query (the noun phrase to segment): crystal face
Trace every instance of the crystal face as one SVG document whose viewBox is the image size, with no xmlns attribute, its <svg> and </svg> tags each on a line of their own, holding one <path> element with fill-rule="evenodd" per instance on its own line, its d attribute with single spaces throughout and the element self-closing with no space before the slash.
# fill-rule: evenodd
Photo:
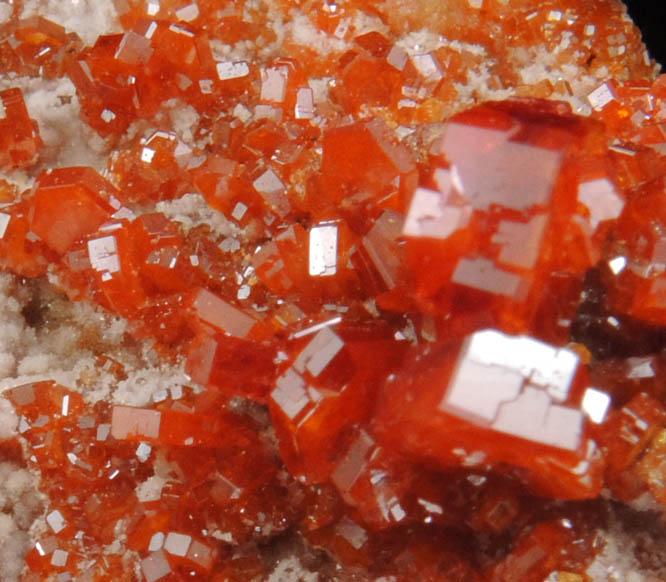
<svg viewBox="0 0 666 582">
<path fill-rule="evenodd" d="M 438 409 L 469 420 L 476 424 L 515 436 L 559 448 L 574 450 L 580 445 L 580 433 L 582 426 L 582 415 L 580 411 L 557 405 L 567 399 L 578 365 L 577 354 L 564 350 L 558 350 L 529 338 L 511 338 L 491 330 L 475 332 L 466 340 L 449 385 Z"/>
<path fill-rule="evenodd" d="M 648 523 L 637 508 L 666 506 L 666 366 L 663 355 L 666 319 L 666 82 L 643 52 L 639 34 L 616 0 L 514 3 L 484 0 L 402 3 L 218 2 L 214 0 L 114 1 L 117 22 L 95 40 L 40 16 L 26 17 L 22 3 L 7 5 L 0 43 L 0 166 L 0 309 L 5 319 L 0 337 L 0 417 L 9 419 L 0 444 L 0 467 L 10 466 L 13 477 L 0 490 L 20 542 L 12 582 L 205 581 L 305 580 L 527 582 L 585 582 L 601 570 L 631 581 L 638 573 L 604 565 L 607 522 Z M 39 495 L 17 494 L 29 474 L 40 474 Z M 51 119 L 46 95 L 60 102 Z"/>
<path fill-rule="evenodd" d="M 484 306 L 488 320 L 501 329 L 514 333 L 531 332 L 548 341 L 561 341 L 576 310 L 575 302 L 556 318 L 543 317 L 548 306 L 541 304 L 545 289 L 554 284 L 553 277 L 568 280 L 568 285 L 581 288 L 585 273 L 600 257 L 607 225 L 620 215 L 625 202 L 613 185 L 600 127 L 595 121 L 573 117 L 563 104 L 532 103 L 529 115 L 516 102 L 486 104 L 453 117 L 434 146 L 435 166 L 425 188 L 418 187 L 412 196 L 403 230 L 408 258 L 413 274 L 413 286 L 403 292 L 412 293 L 419 306 L 438 319 L 458 319 L 464 330 L 469 331 L 465 309 L 456 307 L 467 302 L 465 295 L 476 293 L 478 306 Z M 594 180 L 585 180 L 583 175 L 570 181 L 559 179 L 580 164 L 589 164 L 592 172 L 600 176 Z M 438 263 L 435 273 L 430 265 L 435 256 Z"/>
<path fill-rule="evenodd" d="M 557 497 L 593 497 L 599 494 L 600 475 L 603 465 L 596 443 L 585 434 L 584 404 L 580 402 L 581 390 L 587 383 L 577 354 L 567 349 L 557 348 L 525 336 L 510 336 L 494 330 L 481 330 L 470 335 L 459 348 L 432 354 L 425 353 L 404 364 L 405 371 L 396 375 L 388 384 L 383 406 L 378 415 L 377 428 L 393 446 L 415 456 L 436 460 L 443 465 L 457 465 L 461 454 L 473 465 L 490 466 L 494 463 L 510 463 L 522 467 L 523 479 L 538 491 L 551 494 L 557 489 Z M 541 449 L 539 463 L 521 457 L 521 451 Z M 557 484 L 549 483 L 546 476 L 551 472 Z"/>
</svg>

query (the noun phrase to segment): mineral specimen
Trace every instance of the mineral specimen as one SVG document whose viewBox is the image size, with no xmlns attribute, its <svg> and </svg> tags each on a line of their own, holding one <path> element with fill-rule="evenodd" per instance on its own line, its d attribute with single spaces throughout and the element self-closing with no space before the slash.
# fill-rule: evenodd
<svg viewBox="0 0 666 582">
<path fill-rule="evenodd" d="M 615 0 L 546 2 L 493 0 L 434 2 L 251 2 L 116 0 L 117 21 L 92 44 L 43 16 L 26 16 L 20 3 L 9 6 L 0 44 L 0 68 L 9 87 L 1 92 L 0 164 L 7 173 L 0 192 L 0 265 L 23 287 L 47 288 L 59 305 L 75 302 L 126 327 L 110 341 L 110 327 L 82 332 L 75 347 L 95 363 L 57 375 L 55 360 L 33 375 L 28 364 L 7 371 L 0 387 L 17 415 L 16 434 L 0 443 L 0 458 L 39 471 L 43 507 L 33 524 L 20 581 L 248 581 L 267 579 L 279 557 L 298 556 L 323 579 L 392 581 L 573 582 L 592 580 L 611 506 L 630 507 L 648 499 L 666 516 L 666 394 L 662 359 L 666 313 L 666 84 L 642 48 L 640 36 Z M 52 131 L 41 132 L 30 108 L 31 81 L 68 83 L 102 164 L 60 165 Z M 36 300 L 21 311 L 29 327 L 53 331 L 47 305 Z M 156 389 L 136 370 L 138 361 L 181 371 Z"/>
</svg>

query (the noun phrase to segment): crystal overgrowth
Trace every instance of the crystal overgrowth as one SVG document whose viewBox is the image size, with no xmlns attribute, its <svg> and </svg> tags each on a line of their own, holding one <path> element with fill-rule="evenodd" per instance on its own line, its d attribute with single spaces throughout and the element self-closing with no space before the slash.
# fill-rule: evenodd
<svg viewBox="0 0 666 582">
<path fill-rule="evenodd" d="M 59 294 L 127 320 L 127 332 L 113 347 L 86 334 L 78 347 L 95 359 L 94 370 L 65 382 L 52 376 L 6 380 L 4 395 L 16 411 L 18 437 L 1 445 L 40 474 L 45 506 L 26 557 L 22 581 L 199 580 L 244 582 L 265 579 L 284 546 L 321 574 L 339 579 L 507 582 L 582 581 L 601 548 L 598 533 L 608 509 L 604 496 L 626 504 L 647 499 L 666 505 L 666 396 L 662 352 L 665 322 L 666 84 L 640 50 L 640 37 L 613 0 L 515 5 L 499 2 L 418 3 L 407 12 L 394 3 L 237 3 L 131 0 L 115 3 L 123 31 L 100 36 L 90 47 L 56 23 L 14 11 L 2 31 L 0 66 L 8 78 L 68 79 L 76 90 L 82 120 L 103 139 L 108 154 L 99 167 L 56 165 L 18 86 L 3 91 L 0 160 L 9 177 L 0 186 L 0 264 L 18 277 L 47 281 Z M 171 381 L 137 404 L 113 391 L 129 381 L 128 347 L 187 371 L 187 382 Z M 541 77 L 527 62 L 544 52 L 557 74 Z M 18 170 L 35 180 L 21 192 Z M 101 382 L 112 385 L 110 396 L 98 397 Z"/>
</svg>

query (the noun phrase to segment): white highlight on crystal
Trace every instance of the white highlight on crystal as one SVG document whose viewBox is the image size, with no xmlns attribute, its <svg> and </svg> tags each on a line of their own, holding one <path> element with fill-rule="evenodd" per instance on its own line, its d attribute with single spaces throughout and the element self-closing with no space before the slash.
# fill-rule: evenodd
<svg viewBox="0 0 666 582">
<path fill-rule="evenodd" d="M 273 120 L 277 122 L 281 122 L 283 110 L 280 108 L 265 104 L 260 104 L 255 107 L 254 112 L 254 120 L 258 120 L 264 118 Z"/>
<path fill-rule="evenodd" d="M 406 65 L 409 57 L 406 51 L 397 45 L 393 45 L 388 54 L 386 58 L 388 63 L 392 66 L 398 70 L 402 71 Z"/>
<path fill-rule="evenodd" d="M 463 258 L 459 261 L 452 276 L 452 282 L 495 294 L 507 296 L 519 301 L 524 299 L 527 292 L 526 284 L 523 278 L 517 274 L 506 271 L 496 267 L 493 261 L 481 257 L 474 259 Z"/>
<path fill-rule="evenodd" d="M 90 240 L 87 244 L 89 259 L 94 270 L 101 271 L 112 273 L 120 271 L 120 263 L 118 253 L 116 238 L 112 235 Z"/>
<path fill-rule="evenodd" d="M 444 514 L 443 513 L 443 508 L 437 504 L 421 498 L 417 499 L 417 501 L 428 513 L 432 513 L 440 515 Z"/>
<path fill-rule="evenodd" d="M 500 404 L 497 417 L 491 427 L 496 430 L 533 441 L 569 450 L 574 450 L 578 448 L 582 429 L 582 413 L 578 410 L 573 408 L 552 405 L 551 400 L 545 392 L 531 386 L 526 386 L 514 402 Z"/>
<path fill-rule="evenodd" d="M 18 427 L 17 428 L 19 434 L 23 434 L 31 428 L 26 418 L 22 415 L 20 418 Z"/>
<path fill-rule="evenodd" d="M 138 446 L 135 453 L 140 462 L 146 462 L 150 457 L 151 452 L 153 448 L 147 443 L 141 442 Z"/>
<path fill-rule="evenodd" d="M 461 207 L 447 204 L 451 189 L 450 174 L 447 170 L 441 170 L 439 174 L 445 174 L 448 179 L 448 185 L 442 184 L 441 192 L 420 187 L 415 189 L 403 227 L 402 232 L 405 236 L 425 237 L 443 239 L 447 238 L 459 229 L 467 226 L 471 213 L 471 208 L 467 205 Z M 440 181 L 444 182 L 445 176 L 440 175 Z"/>
<path fill-rule="evenodd" d="M 214 558 L 213 550 L 208 546 L 196 540 L 192 540 L 187 555 L 187 559 L 198 564 L 205 569 L 210 569 Z"/>
<path fill-rule="evenodd" d="M 345 455 L 340 461 L 331 476 L 331 480 L 345 498 L 349 501 L 348 495 L 357 480 L 367 465 L 369 455 L 375 446 L 375 442 L 365 431 L 361 430 L 359 436 L 350 446 Z"/>
<path fill-rule="evenodd" d="M 261 70 L 261 82 L 260 99 L 263 101 L 269 101 L 282 103 L 285 99 L 288 76 L 288 67 L 284 66 L 278 67 L 270 67 Z"/>
<path fill-rule="evenodd" d="M 97 429 L 96 436 L 96 441 L 105 441 L 110 433 L 111 429 L 111 424 L 100 424 Z"/>
<path fill-rule="evenodd" d="M 237 299 L 241 300 L 245 300 L 249 297 L 251 293 L 251 289 L 250 285 L 246 284 L 242 284 L 239 288 L 237 292 Z"/>
<path fill-rule="evenodd" d="M 232 211 L 231 215 L 235 220 L 239 221 L 243 218 L 248 208 L 245 204 L 241 202 L 237 202 L 237 203 Z"/>
<path fill-rule="evenodd" d="M 400 268 L 400 260 L 396 253 L 395 243 L 402 231 L 404 215 L 387 209 L 375 222 L 373 226 L 363 239 L 362 244 L 387 287 L 391 289 L 395 287 Z"/>
<path fill-rule="evenodd" d="M 62 514 L 58 510 L 54 510 L 46 516 L 47 525 L 49 525 L 53 532 L 57 534 L 65 528 L 66 522 Z"/>
<path fill-rule="evenodd" d="M 581 407 L 584 413 L 589 417 L 591 421 L 598 424 L 604 421 L 611 402 L 611 398 L 607 393 L 592 387 L 588 387 L 585 391 L 582 402 Z"/>
<path fill-rule="evenodd" d="M 126 439 L 134 436 L 150 438 L 157 438 L 159 435 L 159 430 L 161 419 L 161 413 L 156 410 L 143 409 L 125 406 L 114 406 L 112 411 L 111 430 L 111 434 L 115 439 L 120 440 Z"/>
<path fill-rule="evenodd" d="M 499 259 L 503 264 L 530 269 L 534 267 L 540 255 L 541 243 L 547 222 L 547 216 L 539 213 L 526 223 L 521 222 L 504 220 L 499 223 L 499 228 L 492 238 L 492 242 L 501 244 L 502 248 L 500 252 Z"/>
<path fill-rule="evenodd" d="M 294 362 L 293 367 L 296 371 L 303 373 L 307 370 L 312 376 L 318 376 L 328 365 L 338 353 L 344 345 L 343 340 L 328 327 L 326 327 L 319 331 L 302 351 Z"/>
<path fill-rule="evenodd" d="M 90 416 L 80 416 L 77 424 L 79 428 L 83 429 L 87 429 L 94 428 L 96 421 L 94 417 Z"/>
<path fill-rule="evenodd" d="M 338 227 L 334 225 L 321 225 L 312 227 L 309 234 L 309 274 L 312 276 L 333 276 L 337 271 L 337 257 Z"/>
<path fill-rule="evenodd" d="M 187 37 L 192 38 L 194 37 L 194 33 L 191 31 L 184 28 L 178 24 L 174 24 L 169 25 L 169 30 Z"/>
<path fill-rule="evenodd" d="M 0 239 L 4 238 L 5 233 L 9 224 L 11 216 L 8 214 L 4 213 L 0 213 Z"/>
<path fill-rule="evenodd" d="M 164 543 L 165 537 L 164 533 L 160 532 L 156 532 L 151 538 L 149 545 L 148 550 L 152 552 L 159 550 L 163 547 Z"/>
<path fill-rule="evenodd" d="M 622 256 L 618 256 L 608 261 L 609 267 L 613 273 L 613 274 L 617 275 L 623 271 L 627 264 L 627 259 Z"/>
<path fill-rule="evenodd" d="M 140 562 L 141 568 L 146 582 L 156 582 L 171 573 L 171 568 L 162 550 L 154 552 Z"/>
<path fill-rule="evenodd" d="M 164 543 L 164 550 L 170 554 L 182 557 L 186 555 L 192 540 L 191 536 L 174 532 L 169 532 Z"/>
<path fill-rule="evenodd" d="M 112 111 L 108 109 L 104 109 L 101 113 L 100 116 L 105 123 L 110 123 L 116 116 Z"/>
<path fill-rule="evenodd" d="M 368 538 L 367 532 L 360 526 L 349 518 L 345 516 L 338 523 L 335 528 L 337 534 L 351 544 L 354 548 L 358 550 L 364 545 Z"/>
<path fill-rule="evenodd" d="M 236 337 L 245 338 L 249 333 L 256 323 L 256 320 L 223 300 L 219 297 L 208 291 L 203 288 L 197 295 L 193 305 L 199 318 L 230 335 Z"/>
<path fill-rule="evenodd" d="M 132 65 L 144 64 L 148 62 L 153 52 L 151 45 L 150 39 L 145 36 L 140 35 L 130 30 L 124 34 L 122 39 L 114 56 L 119 61 Z"/>
<path fill-rule="evenodd" d="M 482 330 L 468 337 L 461 351 L 458 362 L 439 408 L 473 422 L 505 433 L 562 449 L 575 450 L 580 444 L 583 416 L 581 410 L 556 404 L 565 400 L 578 368 L 579 357 L 570 350 L 556 348 L 526 336 L 510 336 L 494 330 Z"/>
<path fill-rule="evenodd" d="M 50 536 L 35 543 L 35 548 L 40 556 L 44 556 L 49 554 L 53 552 L 57 547 L 57 542 L 56 537 Z"/>
<path fill-rule="evenodd" d="M 305 87 L 298 89 L 295 107 L 295 117 L 298 119 L 310 119 L 314 117 L 314 97 L 312 89 L 308 87 Z"/>
<path fill-rule="evenodd" d="M 290 208 L 289 203 L 284 194 L 285 186 L 276 173 L 270 167 L 254 180 L 253 185 L 256 190 L 260 193 L 265 202 L 281 216 L 285 216 Z M 291 228 L 284 232 L 289 232 Z"/>
<path fill-rule="evenodd" d="M 626 362 L 629 367 L 629 373 L 627 374 L 627 378 L 632 379 L 654 378 L 656 375 L 653 365 L 653 358 L 649 356 L 646 357 L 631 357 L 626 360 Z"/>
<path fill-rule="evenodd" d="M 245 77 L 245 76 L 249 75 L 249 67 L 246 61 L 235 62 L 226 61 L 224 62 L 218 62 L 216 65 L 217 73 L 220 80 L 226 80 Z"/>
<path fill-rule="evenodd" d="M 342 316 L 336 316 L 336 317 L 300 330 L 290 335 L 288 339 L 295 339 L 309 335 L 314 333 L 326 327 L 338 324 L 342 321 Z"/>
<path fill-rule="evenodd" d="M 455 188 L 474 208 L 484 210 L 495 204 L 521 211 L 534 205 L 548 203 L 563 157 L 562 151 L 538 147 L 512 140 L 515 133 L 522 128 L 519 123 L 504 131 L 452 122 L 447 125 L 441 144 L 441 151 L 451 163 L 452 180 Z"/>
<path fill-rule="evenodd" d="M 271 393 L 271 397 L 287 416 L 292 420 L 309 404 L 310 400 L 306 391 L 306 386 L 305 382 L 301 376 L 290 367 L 284 375 L 277 379 L 276 387 Z"/>
<path fill-rule="evenodd" d="M 596 229 L 600 222 L 611 219 L 617 218 L 620 214 L 624 206 L 624 201 L 619 195 L 613 184 L 605 178 L 585 182 L 579 185 L 578 192 L 578 200 L 587 207 L 590 213 L 589 220 L 592 228 Z"/>
<path fill-rule="evenodd" d="M 153 21 L 151 21 L 144 35 L 147 39 L 151 40 L 158 27 L 157 22 Z"/>
<path fill-rule="evenodd" d="M 254 180 L 253 185 L 256 190 L 261 193 L 271 193 L 284 190 L 284 184 L 273 170 L 269 168 L 257 178 Z"/>
<path fill-rule="evenodd" d="M 588 94 L 587 98 L 590 104 L 595 110 L 599 111 L 615 99 L 612 91 L 608 83 L 604 83 Z"/>
<path fill-rule="evenodd" d="M 62 400 L 61 409 L 61 415 L 64 416 L 68 416 L 69 410 L 69 405 L 70 397 L 69 395 L 65 395 Z"/>
<path fill-rule="evenodd" d="M 432 54 L 428 53 L 426 54 L 420 54 L 412 55 L 411 58 L 412 63 L 421 76 L 425 78 L 427 81 L 438 82 L 443 78 L 443 74 L 440 65 Z"/>
<path fill-rule="evenodd" d="M 189 22 L 196 19 L 199 15 L 199 9 L 197 4 L 194 2 L 190 4 L 181 8 L 176 11 L 176 15 L 178 19 L 185 22 Z"/>
<path fill-rule="evenodd" d="M 157 151 L 153 149 L 148 147 L 143 147 L 142 150 L 140 158 L 142 162 L 149 163 L 151 163 L 154 156 L 156 152 Z"/>
<path fill-rule="evenodd" d="M 66 565 L 68 557 L 68 552 L 60 549 L 53 550 L 51 561 L 51 565 L 58 567 L 63 567 Z"/>
</svg>

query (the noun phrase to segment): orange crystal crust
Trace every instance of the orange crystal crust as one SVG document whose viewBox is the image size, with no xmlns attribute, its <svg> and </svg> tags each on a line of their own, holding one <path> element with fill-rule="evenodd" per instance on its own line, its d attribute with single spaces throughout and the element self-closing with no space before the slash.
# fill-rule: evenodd
<svg viewBox="0 0 666 582">
<path fill-rule="evenodd" d="M 615 0 L 506 3 L 498 0 L 402 3 L 243 2 L 118 0 L 115 4 L 123 32 L 100 36 L 92 46 L 44 17 L 20 18 L 18 7 L 1 31 L 0 67 L 4 73 L 72 80 L 85 122 L 107 141 L 107 167 L 49 167 L 39 162 L 41 140 L 17 87 L 0 92 L 6 115 L 0 122 L 0 166 L 30 171 L 35 185 L 23 192 L 3 182 L 0 218 L 0 266 L 19 277 L 43 278 L 72 301 L 84 301 L 128 321 L 124 342 L 185 370 L 190 380 L 152 393 L 140 407 L 118 397 L 94 398 L 99 379 L 17 381 L 3 393 L 18 414 L 17 439 L 1 443 L 0 454 L 38 470 L 45 506 L 26 557 L 22 581 L 246 581 L 267 579 L 273 557 L 285 543 L 333 580 L 583 582 L 600 550 L 608 495 L 625 504 L 646 496 L 666 508 L 666 368 L 661 357 L 666 319 L 666 130 L 666 80 L 643 55 L 639 36 Z M 97 349 L 97 374 L 127 382 L 124 363 Z M 553 70 L 540 77 L 528 64 L 545 53 Z M 169 120 L 180 109 L 191 124 Z M 565 75 L 574 66 L 584 80 Z"/>
</svg>

